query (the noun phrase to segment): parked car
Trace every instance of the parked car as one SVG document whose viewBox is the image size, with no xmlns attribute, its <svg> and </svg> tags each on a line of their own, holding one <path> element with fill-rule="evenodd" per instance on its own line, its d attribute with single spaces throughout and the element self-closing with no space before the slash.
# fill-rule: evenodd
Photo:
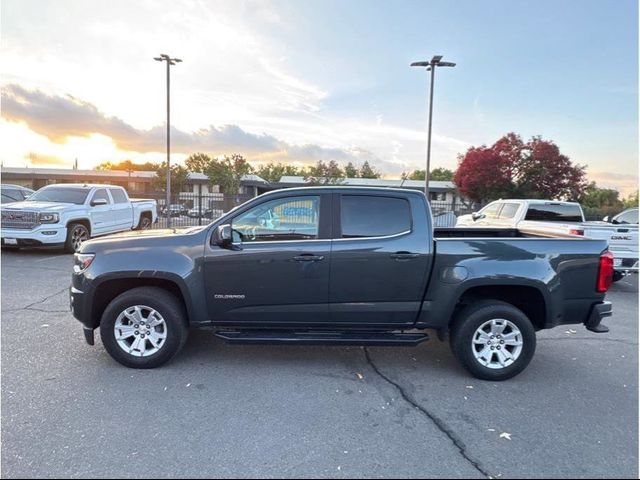
<svg viewBox="0 0 640 480">
<path fill-rule="evenodd" d="M 611 218 L 605 217 L 602 222 L 588 222 L 584 224 L 584 232 L 585 236 L 604 239 L 608 241 L 609 247 L 614 256 L 614 275 L 613 280 L 618 281 L 628 274 L 638 272 L 639 258 L 638 213 L 638 208 L 630 208 L 616 215 Z"/>
<path fill-rule="evenodd" d="M 191 218 L 202 218 L 211 219 L 213 216 L 213 210 L 209 208 L 199 207 L 193 207 L 187 212 L 187 216 Z"/>
<path fill-rule="evenodd" d="M 21 201 L 25 200 L 26 198 L 34 193 L 34 190 L 24 187 L 18 185 L 8 184 L 0 184 L 0 195 L 2 204 L 14 202 Z"/>
<path fill-rule="evenodd" d="M 529 231 L 544 235 L 584 235 L 584 230 L 582 225 L 585 221 L 584 214 L 579 203 L 544 200 L 501 199 L 490 203 L 479 211 L 471 214 L 458 217 L 456 227 L 481 227 L 517 228 L 522 231 Z"/>
<path fill-rule="evenodd" d="M 109 185 L 56 184 L 43 187 L 23 201 L 3 204 L 1 212 L 1 242 L 3 246 L 14 247 L 41 246 L 60 246 L 69 252 L 78 251 L 83 242 L 92 237 L 135 229 L 147 229 L 157 220 L 156 204 L 155 200 L 139 200 L 129 199 L 127 192 L 122 187 Z"/>
<path fill-rule="evenodd" d="M 500 381 L 518 375 L 530 363 L 536 348 L 536 330 L 568 324 L 584 324 L 587 329 L 597 333 L 609 331 L 600 321 L 613 311 L 604 298 L 612 278 L 612 258 L 605 241 L 581 238 L 559 239 L 526 234 L 515 229 L 433 229 L 431 211 L 423 193 L 399 189 L 342 187 L 310 187 L 270 192 L 253 199 L 206 226 L 164 233 L 152 231 L 133 237 L 95 239 L 84 243 L 75 257 L 70 298 L 73 315 L 82 323 L 87 343 L 94 345 L 94 330 L 99 327 L 103 345 L 115 360 L 131 368 L 154 368 L 170 360 L 184 345 L 189 328 L 207 328 L 228 342 L 238 344 L 252 343 L 414 346 L 428 339 L 427 329 L 434 329 L 442 340 L 449 337 L 452 350 L 460 362 L 477 378 Z"/>
<path fill-rule="evenodd" d="M 171 217 L 179 217 L 182 215 L 186 215 L 188 212 L 188 210 L 184 205 L 180 204 L 172 204 L 170 205 L 169 206 L 169 213 Z M 162 208 L 162 213 L 161 211 L 162 216 L 167 217 L 167 210 L 166 206 Z"/>
</svg>

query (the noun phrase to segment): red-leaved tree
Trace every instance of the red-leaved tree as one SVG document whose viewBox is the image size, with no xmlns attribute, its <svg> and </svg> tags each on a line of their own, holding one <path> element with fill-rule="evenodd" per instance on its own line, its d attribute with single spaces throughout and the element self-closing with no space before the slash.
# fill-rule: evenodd
<svg viewBox="0 0 640 480">
<path fill-rule="evenodd" d="M 454 181 L 463 195 L 477 202 L 484 202 L 500 198 L 512 197 L 519 198 L 539 198 L 577 200 L 587 187 L 585 167 L 578 165 L 573 165 L 569 158 L 561 154 L 555 142 L 544 140 L 540 137 L 533 137 L 526 144 L 520 136 L 514 133 L 508 133 L 490 147 L 483 146 L 470 148 L 465 155 L 459 157 L 459 164 Z"/>
</svg>

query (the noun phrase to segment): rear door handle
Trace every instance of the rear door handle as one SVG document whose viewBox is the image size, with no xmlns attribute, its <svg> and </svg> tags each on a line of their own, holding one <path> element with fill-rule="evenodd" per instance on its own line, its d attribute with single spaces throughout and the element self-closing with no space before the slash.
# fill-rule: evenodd
<svg viewBox="0 0 640 480">
<path fill-rule="evenodd" d="M 293 257 L 293 260 L 299 262 L 315 262 L 322 261 L 325 257 L 321 255 L 305 254 L 301 254 L 301 255 Z"/>
<path fill-rule="evenodd" d="M 421 255 L 417 253 L 405 252 L 397 252 L 390 255 L 391 258 L 398 261 L 408 260 L 417 258 Z"/>
</svg>

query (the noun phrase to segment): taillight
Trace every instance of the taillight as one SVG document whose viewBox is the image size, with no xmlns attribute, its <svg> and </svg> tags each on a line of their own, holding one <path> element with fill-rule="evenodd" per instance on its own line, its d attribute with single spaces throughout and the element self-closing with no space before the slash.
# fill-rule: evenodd
<svg viewBox="0 0 640 480">
<path fill-rule="evenodd" d="M 613 276 L 614 272 L 613 263 L 614 258 L 611 252 L 607 250 L 600 255 L 597 281 L 596 290 L 601 293 L 607 292 L 613 281 Z"/>
<path fill-rule="evenodd" d="M 578 235 L 583 236 L 584 234 L 584 230 L 578 229 L 571 229 L 570 228 L 569 233 L 573 235 Z"/>
</svg>

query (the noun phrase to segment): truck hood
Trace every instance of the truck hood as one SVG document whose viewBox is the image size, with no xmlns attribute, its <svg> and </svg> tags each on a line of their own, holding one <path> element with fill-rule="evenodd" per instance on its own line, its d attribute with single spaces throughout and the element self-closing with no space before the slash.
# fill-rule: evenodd
<svg viewBox="0 0 640 480">
<path fill-rule="evenodd" d="M 115 234 L 104 237 L 99 237 L 83 243 L 81 252 L 94 252 L 102 250 L 108 250 L 112 251 L 138 249 L 169 247 L 171 248 L 191 246 L 193 244 L 202 244 L 203 240 L 200 237 L 205 235 L 208 226 L 195 227 L 174 229 L 157 229 L 138 231 L 133 231 Z"/>
<path fill-rule="evenodd" d="M 61 211 L 73 207 L 79 207 L 81 206 L 70 203 L 47 202 L 29 201 L 23 201 L 21 202 L 13 202 L 2 205 L 2 209 L 40 212 L 45 211 L 54 211 L 52 212 Z"/>
</svg>

